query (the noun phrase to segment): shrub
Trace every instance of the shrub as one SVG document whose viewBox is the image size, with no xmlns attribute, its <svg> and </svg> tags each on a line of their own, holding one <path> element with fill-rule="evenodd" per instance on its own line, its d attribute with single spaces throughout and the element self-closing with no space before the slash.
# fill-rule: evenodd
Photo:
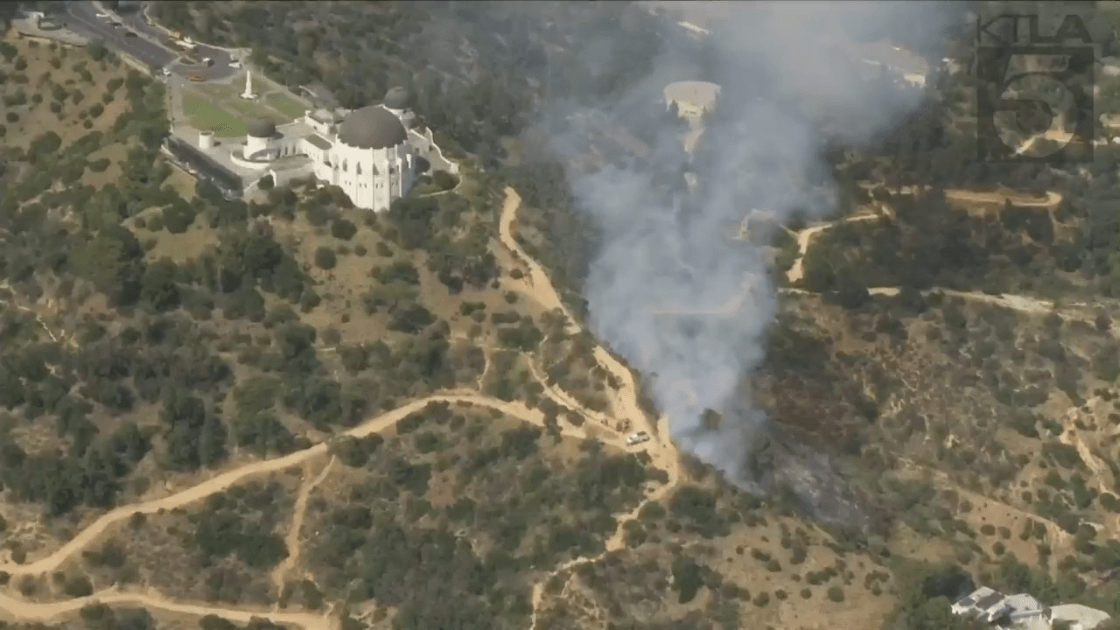
<svg viewBox="0 0 1120 630">
<path fill-rule="evenodd" d="M 164 208 L 161 213 L 162 221 L 159 222 L 160 227 L 166 227 L 167 231 L 173 234 L 180 234 L 186 232 L 195 220 L 196 216 L 195 208 L 190 204 L 181 200 L 176 200 L 176 202 Z M 155 222 L 151 222 L 150 224 L 152 230 L 158 230 Z"/>
<path fill-rule="evenodd" d="M 336 219 L 331 226 L 331 233 L 333 237 L 343 240 L 349 240 L 356 234 L 357 228 L 353 223 L 345 219 Z"/>
<path fill-rule="evenodd" d="M 79 576 L 73 576 L 67 579 L 65 583 L 64 590 L 70 597 L 86 597 L 93 594 L 93 590 L 91 582 L 84 574 Z"/>
<path fill-rule="evenodd" d="M 439 170 L 432 174 L 432 181 L 439 190 L 444 191 L 453 189 L 458 183 L 458 178 L 446 171 Z"/>
<path fill-rule="evenodd" d="M 839 586 L 834 586 L 828 589 L 828 598 L 832 601 L 838 603 L 842 602 L 846 599 L 843 591 Z"/>
<path fill-rule="evenodd" d="M 323 246 L 318 248 L 315 253 L 314 258 L 315 265 L 322 269 L 327 270 L 333 269 L 337 263 L 337 258 L 334 251 L 327 247 Z"/>
</svg>

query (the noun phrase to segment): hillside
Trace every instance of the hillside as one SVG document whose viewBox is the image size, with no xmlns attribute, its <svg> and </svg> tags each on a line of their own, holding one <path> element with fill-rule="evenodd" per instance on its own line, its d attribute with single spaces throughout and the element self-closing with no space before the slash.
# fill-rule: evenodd
<svg viewBox="0 0 1120 630">
<path fill-rule="evenodd" d="M 163 87 L 113 58 L 7 38 L 0 46 L 3 103 L 0 282 L 0 615 L 11 628 L 260 630 L 669 628 L 969 630 L 977 626 L 949 615 L 949 603 L 974 583 L 1034 595 L 1048 604 L 1080 602 L 1120 616 L 1114 573 L 1120 566 L 1120 476 L 1116 258 L 1115 145 L 1101 146 L 1091 166 L 993 166 L 970 159 L 967 76 L 948 74 L 900 134 L 825 157 L 843 196 L 828 222 L 792 221 L 767 233 L 780 306 L 765 339 L 765 362 L 739 384 L 744 404 L 757 404 L 770 420 L 747 462 L 757 487 L 750 493 L 680 449 L 650 397 L 650 383 L 589 331 L 583 283 L 601 236 L 570 191 L 568 163 L 539 155 L 535 105 L 548 96 L 606 98 L 641 75 L 593 67 L 577 54 L 582 31 L 621 28 L 631 35 L 662 27 L 648 12 L 619 4 L 546 3 L 533 14 L 517 3 L 479 3 L 473 18 L 453 3 L 221 3 L 155 2 L 152 17 L 203 41 L 254 48 L 254 63 L 296 86 L 320 77 L 346 105 L 367 104 L 399 81 L 411 88 L 416 108 L 461 165 L 459 185 L 447 192 L 417 191 L 378 216 L 359 211 L 330 188 L 275 189 L 257 201 L 230 200 L 172 165 L 158 147 L 167 126 Z M 629 162 L 656 133 L 601 123 L 580 148 L 593 163 Z M 540 81 L 539 54 L 551 62 L 553 84 Z M 626 437 L 639 430 L 653 439 L 628 447 Z M 643 59 L 644 43 L 624 52 Z"/>
</svg>

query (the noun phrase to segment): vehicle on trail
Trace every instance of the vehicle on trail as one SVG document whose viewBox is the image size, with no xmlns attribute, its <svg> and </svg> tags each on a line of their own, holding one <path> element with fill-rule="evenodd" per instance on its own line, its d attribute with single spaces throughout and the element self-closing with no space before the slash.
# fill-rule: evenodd
<svg viewBox="0 0 1120 630">
<path fill-rule="evenodd" d="M 649 441 L 652 437 L 646 432 L 642 431 L 631 435 L 626 440 L 626 446 L 635 446 Z"/>
</svg>

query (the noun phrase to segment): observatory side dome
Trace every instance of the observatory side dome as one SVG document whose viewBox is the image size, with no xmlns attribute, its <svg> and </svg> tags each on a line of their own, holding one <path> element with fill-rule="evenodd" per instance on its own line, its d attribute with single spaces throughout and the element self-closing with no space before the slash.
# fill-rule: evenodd
<svg viewBox="0 0 1120 630">
<path fill-rule="evenodd" d="M 348 146 L 364 149 L 382 149 L 394 147 L 406 142 L 408 138 L 405 128 L 396 116 L 381 106 L 368 106 L 348 114 L 339 127 L 338 140 Z"/>
<path fill-rule="evenodd" d="M 386 108 L 397 110 L 402 110 L 407 108 L 409 99 L 409 94 L 403 87 L 394 87 L 389 89 L 384 98 L 383 103 Z"/>
</svg>

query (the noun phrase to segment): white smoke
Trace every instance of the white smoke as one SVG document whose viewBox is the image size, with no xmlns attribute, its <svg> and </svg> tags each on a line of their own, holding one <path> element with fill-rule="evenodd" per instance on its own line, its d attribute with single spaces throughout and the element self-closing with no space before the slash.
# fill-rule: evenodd
<svg viewBox="0 0 1120 630">
<path fill-rule="evenodd" d="M 643 100 L 659 97 L 665 84 L 685 80 L 711 80 L 722 87 L 714 120 L 702 137 L 690 167 L 701 182 L 691 194 L 665 182 L 688 165 L 677 129 L 664 128 L 653 143 L 653 168 L 608 167 L 592 174 L 571 174 L 572 191 L 600 227 L 603 245 L 592 263 L 585 289 L 592 330 L 653 382 L 652 397 L 669 418 L 673 437 L 685 448 L 739 480 L 751 428 L 764 418 L 760 410 L 727 412 L 717 430 L 707 430 L 700 424 L 704 410 L 730 411 L 742 379 L 763 361 L 762 336 L 775 315 L 776 299 L 762 248 L 731 239 L 751 208 L 767 209 L 782 224 L 801 211 L 814 218 L 834 211 L 832 186 L 822 161 L 823 123 L 847 143 L 859 143 L 891 129 L 918 103 L 921 92 L 875 76 L 856 44 L 889 38 L 926 51 L 943 42 L 946 25 L 959 22 L 962 7 L 955 3 L 891 2 L 782 2 L 729 4 L 731 16 L 714 27 L 703 56 L 667 48 L 647 80 L 617 102 L 573 115 L 568 120 L 598 117 L 627 128 L 649 123 L 633 119 Z M 570 148 L 576 131 L 556 137 L 556 147 Z M 603 55 L 601 47 L 588 45 L 587 50 Z"/>
</svg>

